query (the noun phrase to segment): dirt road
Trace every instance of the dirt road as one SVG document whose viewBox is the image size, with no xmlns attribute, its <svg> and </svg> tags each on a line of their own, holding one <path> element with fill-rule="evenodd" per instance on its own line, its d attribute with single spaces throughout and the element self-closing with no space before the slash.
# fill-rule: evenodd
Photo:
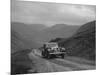
<svg viewBox="0 0 100 75">
<path fill-rule="evenodd" d="M 68 71 L 83 70 L 91 70 L 95 69 L 95 65 L 87 64 L 83 62 L 84 63 L 80 63 L 80 59 L 79 61 L 73 61 L 73 59 L 72 58 L 66 59 L 57 58 L 53 59 L 45 59 L 41 57 L 41 54 L 39 50 L 34 50 L 34 53 L 33 50 L 30 54 L 29 52 L 29 57 L 32 61 L 33 64 L 35 64 L 35 68 L 36 72 L 40 73 L 49 72 L 55 72 Z M 34 66 L 33 69 L 29 70 L 32 72 L 34 70 Z M 90 62 L 88 61 L 84 60 L 86 61 L 84 62 Z"/>
</svg>

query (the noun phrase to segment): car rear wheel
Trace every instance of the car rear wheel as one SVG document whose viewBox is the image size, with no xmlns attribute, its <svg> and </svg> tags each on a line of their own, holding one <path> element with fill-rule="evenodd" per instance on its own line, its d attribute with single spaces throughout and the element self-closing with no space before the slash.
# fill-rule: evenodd
<svg viewBox="0 0 100 75">
<path fill-rule="evenodd" d="M 45 57 L 49 59 L 51 56 L 48 52 L 46 52 Z"/>
<path fill-rule="evenodd" d="M 45 57 L 45 54 L 42 50 L 42 57 Z"/>
<path fill-rule="evenodd" d="M 47 58 L 50 59 L 52 57 L 48 54 Z"/>
</svg>

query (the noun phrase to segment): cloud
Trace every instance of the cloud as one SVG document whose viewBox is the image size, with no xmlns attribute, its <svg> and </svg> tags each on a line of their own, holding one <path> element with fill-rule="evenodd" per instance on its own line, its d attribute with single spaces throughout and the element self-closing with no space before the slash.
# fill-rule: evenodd
<svg viewBox="0 0 100 75">
<path fill-rule="evenodd" d="M 59 23 L 73 24 L 73 25 L 77 24 L 78 25 L 94 20 L 95 20 L 96 14 L 96 7 L 92 5 L 81 5 L 67 4 L 63 4 L 51 3 L 39 2 L 23 1 L 12 0 L 11 7 L 11 20 L 14 21 L 22 22 L 27 23 L 40 23 L 48 25 L 51 25 Z"/>
<path fill-rule="evenodd" d="M 91 10 L 91 7 L 86 5 L 62 5 L 59 10 L 62 14 L 66 15 L 67 14 L 71 16 L 71 15 L 83 18 L 88 18 L 95 19 L 95 15 L 96 17 L 95 12 L 94 10 Z M 94 5 L 94 7 L 95 7 L 95 6 Z"/>
</svg>

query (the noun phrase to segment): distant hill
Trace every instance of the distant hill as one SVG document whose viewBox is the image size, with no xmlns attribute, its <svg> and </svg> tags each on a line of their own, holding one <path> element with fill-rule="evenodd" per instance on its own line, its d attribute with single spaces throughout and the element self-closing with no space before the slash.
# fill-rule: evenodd
<svg viewBox="0 0 100 75">
<path fill-rule="evenodd" d="M 16 22 L 12 22 L 11 25 L 11 29 L 13 29 L 19 33 L 21 34 L 19 35 L 21 35 L 25 38 L 29 39 L 33 39 L 37 33 L 38 32 L 45 28 L 46 28 L 46 26 L 41 24 L 27 24 Z"/>
<path fill-rule="evenodd" d="M 21 50 L 27 49 L 33 47 L 37 46 L 36 45 L 36 43 L 34 42 L 29 41 L 31 40 L 27 40 L 20 35 L 19 33 L 14 30 L 11 30 L 11 53 L 14 53 Z"/>
<path fill-rule="evenodd" d="M 37 40 L 42 41 L 50 41 L 50 40 L 58 37 L 61 38 L 65 38 L 66 37 L 67 38 L 72 36 L 80 26 L 74 26 L 63 24 L 57 24 L 51 27 L 46 28 L 39 33 L 37 39 Z"/>
<path fill-rule="evenodd" d="M 96 40 L 94 39 L 96 39 L 95 34 L 96 36 L 96 21 L 92 21 L 92 22 L 87 23 L 80 27 L 75 34 L 76 35 L 74 35 L 71 37 L 67 39 L 63 39 L 59 40 L 59 45 L 60 45 L 66 48 L 68 55 L 81 57 L 92 60 L 95 60 L 96 53 L 95 55 L 96 47 L 95 46 L 96 42 L 95 44 Z"/>
<path fill-rule="evenodd" d="M 28 41 L 26 42 L 33 43 L 33 48 L 37 48 L 41 46 L 39 45 L 41 44 L 37 43 L 38 42 L 34 39 L 37 38 L 37 34 L 40 32 L 42 32 L 40 31 L 46 28 L 46 26 L 45 25 L 39 24 L 27 24 L 16 22 L 12 22 L 11 25 L 11 29 L 14 30 L 21 35 L 21 37 L 25 39 L 26 40 Z"/>
<path fill-rule="evenodd" d="M 76 31 L 79 27 L 80 26 L 72 26 L 64 24 L 57 24 L 53 26 L 49 27 L 45 26 L 47 25 L 39 24 L 28 24 L 30 25 L 26 24 L 17 22 L 12 22 L 11 24 L 11 28 L 18 32 L 19 34 L 20 32 L 20 35 L 24 38 L 28 40 L 32 40 L 30 41 L 35 42 L 38 44 L 38 47 L 42 46 L 43 42 L 47 42 L 52 39 L 55 38 L 60 37 L 64 38 L 65 36 L 66 38 L 72 36 Z"/>
</svg>

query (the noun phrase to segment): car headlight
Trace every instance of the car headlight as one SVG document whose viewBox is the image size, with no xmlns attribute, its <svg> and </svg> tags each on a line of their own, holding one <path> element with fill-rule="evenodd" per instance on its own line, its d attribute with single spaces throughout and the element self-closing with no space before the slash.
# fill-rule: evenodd
<svg viewBox="0 0 100 75">
<path fill-rule="evenodd" d="M 65 50 L 65 48 L 62 48 L 62 50 Z"/>
<path fill-rule="evenodd" d="M 48 49 L 49 52 L 51 49 Z"/>
</svg>

